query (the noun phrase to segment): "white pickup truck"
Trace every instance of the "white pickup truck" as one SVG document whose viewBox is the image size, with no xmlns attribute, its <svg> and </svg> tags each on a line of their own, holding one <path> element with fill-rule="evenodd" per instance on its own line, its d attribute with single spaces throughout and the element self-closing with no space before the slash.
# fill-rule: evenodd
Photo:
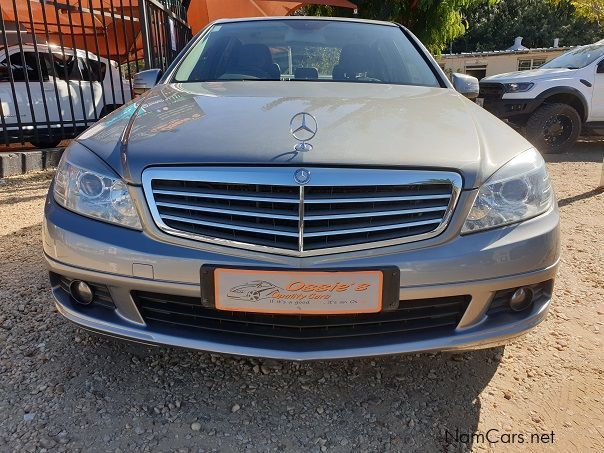
<svg viewBox="0 0 604 453">
<path fill-rule="evenodd" d="M 527 137 L 540 150 L 545 153 L 562 152 L 574 143 L 582 132 L 604 132 L 604 40 L 594 44 L 575 48 L 553 59 L 538 69 L 501 74 L 484 78 L 480 81 L 480 92 L 477 102 L 493 114 L 519 127 L 525 128 Z"/>
<path fill-rule="evenodd" d="M 129 82 L 123 79 L 116 63 L 80 49 L 62 49 L 56 46 L 41 44 L 34 45 L 26 44 L 21 47 L 17 45 L 0 48 L 0 141 L 8 139 L 9 142 L 29 141 L 37 147 L 54 147 L 63 139 L 74 136 L 103 116 L 129 101 L 132 97 Z"/>
</svg>

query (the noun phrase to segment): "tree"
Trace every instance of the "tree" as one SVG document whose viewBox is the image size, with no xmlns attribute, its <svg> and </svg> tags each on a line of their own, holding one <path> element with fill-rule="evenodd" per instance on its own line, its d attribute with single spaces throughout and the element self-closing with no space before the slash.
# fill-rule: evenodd
<svg viewBox="0 0 604 453">
<path fill-rule="evenodd" d="M 439 53 L 454 39 L 460 36 L 465 32 L 466 26 L 461 12 L 462 8 L 468 8 L 475 4 L 479 4 L 485 1 L 492 3 L 497 0 L 358 0 L 358 15 L 363 18 L 394 21 L 406 26 L 419 37 L 422 42 L 434 53 Z M 311 15 L 350 15 L 349 11 L 323 6 L 306 6 L 300 12 Z"/>
<path fill-rule="evenodd" d="M 571 3 L 576 9 L 578 13 L 586 18 L 595 22 L 600 26 L 604 25 L 604 0 L 572 0 Z"/>
<path fill-rule="evenodd" d="M 570 0 L 502 0 L 496 4 L 490 4 L 486 1 L 471 6 L 463 10 L 464 18 L 468 25 L 468 29 L 465 35 L 454 41 L 452 47 L 454 52 L 463 52 L 487 50 L 501 50 L 511 46 L 515 37 L 523 36 L 523 44 L 527 47 L 549 47 L 553 45 L 554 38 L 560 38 L 560 44 L 568 46 L 586 44 L 601 39 L 601 28 L 598 23 L 579 14 Z"/>
</svg>

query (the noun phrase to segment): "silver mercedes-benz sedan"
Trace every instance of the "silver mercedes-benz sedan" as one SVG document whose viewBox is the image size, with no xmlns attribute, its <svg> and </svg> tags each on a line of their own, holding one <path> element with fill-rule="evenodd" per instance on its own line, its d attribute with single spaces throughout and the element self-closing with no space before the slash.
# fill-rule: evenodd
<svg viewBox="0 0 604 453">
<path fill-rule="evenodd" d="M 46 201 L 43 243 L 58 312 L 85 329 L 147 344 L 161 344 L 234 354 L 299 360 L 335 358 L 496 346 L 530 330 L 546 317 L 559 258 L 559 213 L 542 156 L 516 132 L 468 99 L 478 95 L 477 79 L 454 73 L 451 83 L 419 41 L 410 32 L 397 24 L 356 20 L 291 17 L 217 21 L 200 32 L 163 75 L 157 69 L 138 74 L 134 86 L 141 96 L 84 132 L 66 149 Z"/>
</svg>

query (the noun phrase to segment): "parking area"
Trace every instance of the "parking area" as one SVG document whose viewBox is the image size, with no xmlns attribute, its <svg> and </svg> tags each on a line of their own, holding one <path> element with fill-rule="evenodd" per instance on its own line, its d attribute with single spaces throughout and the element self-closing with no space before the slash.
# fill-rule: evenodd
<svg viewBox="0 0 604 453">
<path fill-rule="evenodd" d="M 53 173 L 45 172 L 0 180 L 0 451 L 87 451 L 101 449 L 105 451 L 157 450 L 164 451 L 430 451 L 507 450 L 512 446 L 529 451 L 604 451 L 604 191 L 595 188 L 600 177 L 604 141 L 580 142 L 571 153 L 548 156 L 548 168 L 558 197 L 562 220 L 562 260 L 555 289 L 553 307 L 546 321 L 530 334 L 505 347 L 459 354 L 424 354 L 356 360 L 295 363 L 233 357 L 167 348 L 150 348 L 118 342 L 84 332 L 60 318 L 53 306 L 40 240 L 43 203 Z"/>
</svg>

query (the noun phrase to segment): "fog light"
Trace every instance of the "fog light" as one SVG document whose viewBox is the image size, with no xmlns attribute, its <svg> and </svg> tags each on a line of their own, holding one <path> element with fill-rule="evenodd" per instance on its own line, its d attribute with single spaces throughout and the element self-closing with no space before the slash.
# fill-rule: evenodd
<svg viewBox="0 0 604 453">
<path fill-rule="evenodd" d="M 509 301 L 510 307 L 513 311 L 521 311 L 526 309 L 530 307 L 532 303 L 533 297 L 533 292 L 530 288 L 526 287 L 521 287 L 516 290 L 512 295 Z"/>
<path fill-rule="evenodd" d="M 80 304 L 84 305 L 88 305 L 93 302 L 94 295 L 93 291 L 89 285 L 85 282 L 77 280 L 74 280 L 70 285 L 70 293 L 73 298 Z"/>
</svg>

